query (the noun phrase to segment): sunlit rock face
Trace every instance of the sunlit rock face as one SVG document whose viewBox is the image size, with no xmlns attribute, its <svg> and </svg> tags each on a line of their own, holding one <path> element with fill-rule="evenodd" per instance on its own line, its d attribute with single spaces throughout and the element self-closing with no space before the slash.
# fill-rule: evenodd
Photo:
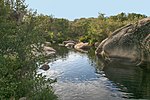
<svg viewBox="0 0 150 100">
<path fill-rule="evenodd" d="M 113 32 L 112 35 L 107 38 L 100 43 L 102 44 L 100 44 L 95 52 L 98 55 L 100 55 L 105 58 L 114 59 L 120 59 L 124 58 L 124 60 L 121 60 L 121 61 L 137 65 L 141 65 L 144 62 L 150 62 L 150 16 L 149 18 L 145 18 L 141 20 L 136 23 L 132 24 L 129 24 Z"/>
</svg>

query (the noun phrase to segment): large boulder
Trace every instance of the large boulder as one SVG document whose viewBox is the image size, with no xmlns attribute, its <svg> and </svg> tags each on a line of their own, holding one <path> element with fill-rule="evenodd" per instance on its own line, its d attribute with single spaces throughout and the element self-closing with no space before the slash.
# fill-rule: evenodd
<svg viewBox="0 0 150 100">
<path fill-rule="evenodd" d="M 150 62 L 150 18 L 145 18 L 139 21 L 134 24 L 129 24 L 113 32 L 111 36 L 102 41 L 95 52 L 97 55 L 101 55 L 102 57 L 114 60 L 119 59 L 123 59 L 121 58 L 125 59 L 120 61 L 125 61 L 125 62 L 137 65 L 141 65 L 144 62 Z"/>
</svg>

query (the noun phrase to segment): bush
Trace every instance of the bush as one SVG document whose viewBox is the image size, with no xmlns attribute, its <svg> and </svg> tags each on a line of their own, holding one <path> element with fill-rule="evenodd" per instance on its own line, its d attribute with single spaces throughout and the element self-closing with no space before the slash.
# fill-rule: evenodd
<svg viewBox="0 0 150 100">
<path fill-rule="evenodd" d="M 46 87 L 46 84 L 50 84 L 52 83 L 46 83 L 49 81 L 46 81 L 44 77 L 43 77 L 39 75 L 38 77 L 36 71 L 38 67 L 35 63 L 40 62 L 44 60 L 44 56 L 40 56 L 38 57 L 32 53 L 33 49 L 35 49 L 40 52 L 42 52 L 41 46 L 45 41 L 43 37 L 40 33 L 40 30 L 36 29 L 34 23 L 34 14 L 29 13 L 28 17 L 31 19 L 27 21 L 29 22 L 21 22 L 21 20 L 18 24 L 18 20 L 14 19 L 13 20 L 9 14 L 12 12 L 10 11 L 15 12 L 15 10 L 10 8 L 12 10 L 7 10 L 3 13 L 1 14 L 0 12 L 0 38 L 1 36 L 0 43 L 0 99 L 3 100 L 15 99 L 17 100 L 20 98 L 25 97 L 29 99 L 33 100 L 33 98 L 40 100 L 42 100 L 36 97 L 40 96 L 45 99 L 41 99 L 43 100 L 50 100 L 47 98 L 57 99 L 57 98 L 54 94 L 51 87 Z M 0 6 L 0 9 L 8 7 L 7 4 L 6 5 Z M 15 1 L 18 2 L 23 2 L 20 0 Z M 20 7 L 24 7 L 21 3 Z M 33 43 L 36 47 L 32 47 Z M 2 0 L 0 3 L 3 2 L 4 4 L 4 0 Z"/>
</svg>

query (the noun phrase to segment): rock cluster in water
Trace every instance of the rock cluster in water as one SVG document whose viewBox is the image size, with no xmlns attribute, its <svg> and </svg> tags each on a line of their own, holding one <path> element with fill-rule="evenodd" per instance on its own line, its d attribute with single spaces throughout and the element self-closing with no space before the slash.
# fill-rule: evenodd
<svg viewBox="0 0 150 100">
<path fill-rule="evenodd" d="M 141 20 L 134 24 L 129 24 L 113 32 L 111 36 L 102 41 L 95 52 L 97 55 L 101 55 L 103 58 L 116 59 L 120 59 L 124 58 L 125 59 L 121 61 L 125 61 L 125 62 L 137 65 L 140 65 L 144 63 L 142 62 L 150 62 L 150 16 L 149 18 L 145 18 Z"/>
<path fill-rule="evenodd" d="M 58 45 L 60 46 L 64 46 L 69 48 L 73 48 L 81 52 L 88 53 L 88 51 L 87 51 L 90 47 L 89 43 L 77 42 L 76 42 L 72 40 L 67 40 L 69 41 L 65 41 L 61 44 Z"/>
</svg>

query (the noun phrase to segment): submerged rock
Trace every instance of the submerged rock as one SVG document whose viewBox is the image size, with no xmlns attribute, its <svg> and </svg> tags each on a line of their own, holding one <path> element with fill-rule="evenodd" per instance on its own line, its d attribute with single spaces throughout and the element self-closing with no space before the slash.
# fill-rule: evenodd
<svg viewBox="0 0 150 100">
<path fill-rule="evenodd" d="M 98 47 L 95 52 L 97 55 L 101 55 L 104 58 L 109 58 L 109 59 L 113 58 L 118 59 L 122 59 L 122 58 L 126 60 L 126 61 L 135 65 L 140 65 L 144 62 L 150 62 L 150 18 L 145 18 L 141 20 L 134 24 L 129 24 L 113 32 L 111 36 L 102 41 Z"/>
</svg>

